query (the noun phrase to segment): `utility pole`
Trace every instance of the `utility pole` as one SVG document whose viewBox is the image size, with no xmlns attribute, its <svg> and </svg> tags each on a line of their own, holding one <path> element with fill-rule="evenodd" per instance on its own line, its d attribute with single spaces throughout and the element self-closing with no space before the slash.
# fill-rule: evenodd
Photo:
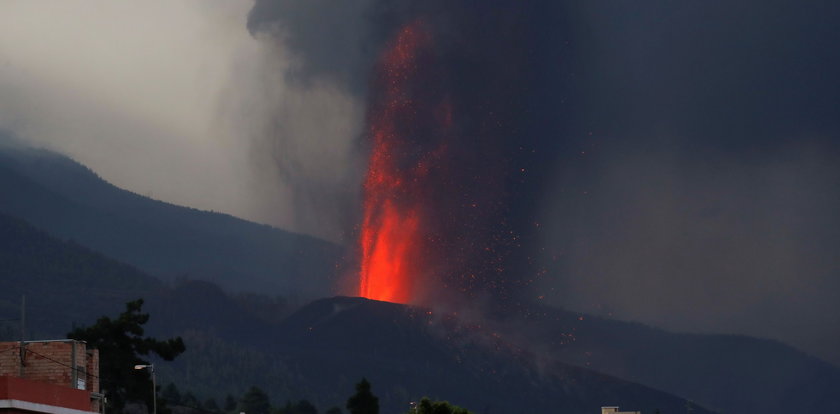
<svg viewBox="0 0 840 414">
<path fill-rule="evenodd" d="M 153 414 L 157 414 L 156 391 L 156 380 L 155 375 L 154 364 L 139 364 L 134 366 L 134 370 L 147 369 L 150 371 L 152 378 L 153 405 Z"/>
</svg>

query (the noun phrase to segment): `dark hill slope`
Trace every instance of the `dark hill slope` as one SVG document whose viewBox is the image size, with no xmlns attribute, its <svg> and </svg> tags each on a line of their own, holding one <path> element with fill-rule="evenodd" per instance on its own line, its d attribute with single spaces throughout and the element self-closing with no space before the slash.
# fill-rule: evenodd
<svg viewBox="0 0 840 414">
<path fill-rule="evenodd" d="M 26 296 L 27 324 L 31 333 L 38 338 L 44 335 L 62 335 L 69 330 L 74 322 L 87 324 L 102 314 L 114 314 L 122 310 L 128 300 L 155 295 L 165 287 L 161 282 L 144 274 L 135 268 L 112 260 L 75 243 L 58 240 L 18 219 L 0 213 L 0 309 L 0 319 L 8 320 L 18 318 L 22 294 Z M 8 336 L 9 332 L 18 333 L 16 319 L 13 328 L 5 327 L 4 336 Z"/>
<path fill-rule="evenodd" d="M 263 378 L 244 384 L 221 383 L 215 380 L 225 371 L 241 379 L 249 375 L 264 376 L 273 374 L 271 357 L 256 352 L 254 348 L 267 349 L 276 339 L 270 325 L 259 314 L 265 312 L 259 306 L 269 304 L 268 310 L 288 314 L 291 310 L 276 303 L 274 299 L 255 295 L 229 296 L 216 285 L 201 281 L 184 281 L 172 287 L 132 266 L 114 260 L 71 241 L 60 240 L 32 226 L 23 220 L 0 213 L 0 340 L 18 340 L 20 336 L 19 316 L 22 296 L 26 295 L 26 325 L 27 339 L 63 339 L 74 325 L 88 326 L 104 315 L 114 317 L 125 309 L 125 302 L 139 298 L 146 299 L 143 311 L 152 315 L 146 333 L 157 337 L 185 335 L 189 357 L 204 362 L 166 377 L 170 381 L 177 379 L 179 385 L 200 385 L 190 389 L 202 389 L 207 397 L 221 390 L 239 394 L 251 383 L 265 383 Z M 163 363 L 162 367 L 165 372 L 171 363 Z"/>
<path fill-rule="evenodd" d="M 742 336 L 671 333 L 639 324 L 599 318 L 551 308 L 536 307 L 520 312 L 491 315 L 472 320 L 393 304 L 348 298 L 317 301 L 297 312 L 281 324 L 276 349 L 283 358 L 284 364 L 304 378 L 297 383 L 314 396 L 328 392 L 322 380 L 306 380 L 308 374 L 317 378 L 330 378 L 339 373 L 350 378 L 335 379 L 335 389 L 347 389 L 355 374 L 377 379 L 386 388 L 381 391 L 391 403 L 425 393 L 440 397 L 461 398 L 464 405 L 483 410 L 482 402 L 506 412 L 546 412 L 552 408 L 559 412 L 573 412 L 584 407 L 575 404 L 591 397 L 606 405 L 614 404 L 648 411 L 658 407 L 664 412 L 683 412 L 685 407 L 652 406 L 642 395 L 648 395 L 638 389 L 628 393 L 611 379 L 620 378 L 683 397 L 716 411 L 729 413 L 758 412 L 778 414 L 815 411 L 840 413 L 836 393 L 840 388 L 840 369 L 778 342 Z M 536 405 L 521 411 L 495 399 L 506 392 L 525 395 Z M 475 390 L 463 384 L 477 384 Z M 594 395 L 592 389 L 605 393 Z M 640 397 L 632 400 L 628 394 Z"/>
<path fill-rule="evenodd" d="M 245 221 L 228 215 L 181 207 L 147 198 L 113 186 L 82 165 L 60 154 L 18 145 L 0 136 L 0 194 L 0 212 L 22 218 L 56 236 L 73 240 L 116 259 L 136 266 L 151 274 L 170 280 L 180 276 L 213 281 L 228 289 L 239 291 L 253 291 L 268 294 L 294 294 L 310 298 L 330 293 L 335 272 L 335 265 L 343 251 L 337 246 L 315 238 Z"/>
<path fill-rule="evenodd" d="M 491 322 L 492 329 L 510 333 L 505 336 L 513 342 L 538 350 L 542 356 L 578 366 L 585 367 L 692 399 L 711 409 L 728 413 L 760 412 L 778 414 L 794 412 L 840 412 L 840 403 L 836 398 L 840 389 L 840 369 L 823 361 L 776 341 L 733 335 L 706 335 L 673 333 L 635 323 L 599 318 L 546 307 L 533 307 L 523 314 L 498 316 Z"/>
<path fill-rule="evenodd" d="M 588 370 L 554 362 L 536 365 L 532 355 L 483 332 L 463 328 L 456 320 L 438 317 L 423 309 L 357 298 L 338 297 L 314 302 L 289 317 L 278 328 L 279 336 L 284 339 L 276 344 L 275 350 L 295 377 L 301 395 L 320 396 L 320 403 L 340 403 L 361 377 L 366 377 L 371 381 L 385 413 L 407 411 L 409 401 L 416 401 L 424 395 L 449 400 L 478 412 L 501 412 L 524 413 L 559 412 L 570 414 L 598 412 L 602 405 L 619 405 L 652 413 L 657 408 L 664 412 L 684 410 L 686 400 L 669 394 Z M 695 413 L 708 412 L 697 406 Z"/>
</svg>

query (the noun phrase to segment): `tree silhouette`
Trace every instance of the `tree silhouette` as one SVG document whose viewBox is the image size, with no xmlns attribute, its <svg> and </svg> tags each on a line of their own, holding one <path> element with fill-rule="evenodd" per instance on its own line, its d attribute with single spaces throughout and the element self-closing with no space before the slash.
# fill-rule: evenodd
<svg viewBox="0 0 840 414">
<path fill-rule="evenodd" d="M 240 399 L 238 407 L 239 411 L 248 414 L 269 414 L 271 407 L 269 398 L 265 392 L 256 386 L 252 386 Z"/>
<path fill-rule="evenodd" d="M 237 402 L 234 396 L 230 394 L 228 394 L 225 399 L 223 408 L 224 412 L 229 412 L 227 413 L 233 412 L 236 408 Z"/>
<path fill-rule="evenodd" d="M 432 401 L 428 398 L 424 397 L 414 410 L 410 410 L 407 414 L 472 414 L 471 412 L 464 408 L 450 404 L 448 401 Z"/>
<path fill-rule="evenodd" d="M 356 394 L 350 397 L 347 402 L 346 407 L 351 414 L 379 414 L 379 403 L 378 398 L 371 393 L 371 385 L 364 377 L 356 386 Z"/>
<path fill-rule="evenodd" d="M 294 414 L 318 414 L 317 408 L 309 401 L 304 399 L 299 401 L 296 405 L 294 409 Z"/>
<path fill-rule="evenodd" d="M 206 399 L 203 405 L 204 410 L 214 413 L 217 413 L 221 411 L 215 399 L 216 398 L 210 398 Z"/>
<path fill-rule="evenodd" d="M 181 402 L 181 396 L 180 392 L 177 387 L 174 383 L 170 383 L 162 389 L 161 394 L 162 399 L 169 405 L 179 405 Z"/>
<path fill-rule="evenodd" d="M 113 320 L 106 316 L 100 317 L 94 325 L 74 329 L 66 336 L 71 339 L 86 341 L 88 345 L 99 350 L 100 356 L 100 370 L 101 386 L 107 397 L 109 409 L 115 412 L 121 412 L 127 401 L 145 401 L 151 412 L 152 405 L 151 381 L 149 370 L 135 370 L 134 365 L 146 365 L 150 363 L 140 357 L 153 353 L 169 362 L 186 350 L 181 337 L 161 341 L 150 337 L 143 337 L 144 333 L 143 325 L 149 320 L 149 314 L 141 313 L 143 298 L 126 303 L 126 310 Z"/>
</svg>

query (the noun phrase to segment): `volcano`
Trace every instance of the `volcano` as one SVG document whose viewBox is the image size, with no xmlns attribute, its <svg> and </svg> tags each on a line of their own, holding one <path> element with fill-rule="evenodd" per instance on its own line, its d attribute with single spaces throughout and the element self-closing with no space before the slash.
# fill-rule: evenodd
<svg viewBox="0 0 840 414">
<path fill-rule="evenodd" d="M 685 409 L 686 400 L 668 393 L 582 368 L 547 359 L 536 365 L 534 355 L 505 341 L 498 334 L 474 324 L 465 324 L 453 315 L 438 315 L 429 309 L 357 298 L 336 297 L 313 302 L 291 316 L 279 328 L 281 340 L 275 349 L 295 372 L 301 395 L 317 395 L 326 400 L 341 401 L 356 381 L 365 376 L 373 385 L 373 392 L 380 397 L 381 412 L 401 412 L 407 410 L 409 401 L 417 401 L 424 396 L 448 400 L 479 413 L 518 412 L 596 413 L 602 405 L 620 405 L 649 412 L 659 409 L 663 412 L 678 412 Z M 694 413 L 711 413 L 696 405 Z"/>
<path fill-rule="evenodd" d="M 296 394 L 317 396 L 330 403 L 343 401 L 346 393 L 361 376 L 370 379 L 386 413 L 405 411 L 407 402 L 425 396 L 446 399 L 477 412 L 540 412 L 593 413 L 602 405 L 617 405 L 644 412 L 685 412 L 688 403 L 697 412 L 761 412 L 777 414 L 824 409 L 829 413 L 840 410 L 833 395 L 840 385 L 840 369 L 780 343 L 746 336 L 678 334 L 630 323 L 535 305 L 516 314 L 506 312 L 473 319 L 467 314 L 443 313 L 426 308 L 348 297 L 335 297 L 312 302 L 284 320 L 274 331 L 277 339 L 271 351 L 281 356 L 300 390 Z"/>
</svg>

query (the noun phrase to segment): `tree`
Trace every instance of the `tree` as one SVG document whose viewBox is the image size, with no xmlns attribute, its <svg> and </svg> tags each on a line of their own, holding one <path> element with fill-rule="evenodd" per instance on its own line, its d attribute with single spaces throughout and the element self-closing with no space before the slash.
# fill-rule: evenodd
<svg viewBox="0 0 840 414">
<path fill-rule="evenodd" d="M 172 405 L 177 405 L 181 403 L 181 395 L 177 387 L 174 383 L 169 383 L 161 392 L 161 397 L 167 404 Z"/>
<path fill-rule="evenodd" d="M 318 410 L 312 403 L 307 400 L 303 399 L 294 404 L 291 403 L 291 401 L 287 401 L 285 406 L 275 409 L 274 412 L 276 414 L 318 414 Z"/>
<path fill-rule="evenodd" d="M 274 410 L 273 414 L 292 414 L 293 412 L 294 407 L 289 399 L 288 401 L 287 399 L 285 406 L 283 407 L 279 407 Z"/>
<path fill-rule="evenodd" d="M 428 397 L 423 397 L 415 410 L 410 410 L 407 414 L 473 414 L 469 411 L 461 407 L 450 404 L 448 401 L 431 401 Z"/>
<path fill-rule="evenodd" d="M 294 409 L 294 414 L 318 414 L 318 410 L 312 403 L 304 399 L 299 401 L 296 405 Z"/>
<path fill-rule="evenodd" d="M 189 391 L 186 391 L 182 396 L 181 405 L 192 408 L 200 409 L 203 408 L 195 395 Z"/>
<path fill-rule="evenodd" d="M 239 411 L 248 414 L 269 414 L 271 407 L 269 398 L 265 392 L 256 386 L 252 386 L 240 399 L 238 407 Z"/>
<path fill-rule="evenodd" d="M 211 397 L 204 401 L 203 408 L 207 411 L 214 412 L 212 413 L 217 413 L 221 411 L 215 399 Z"/>
<path fill-rule="evenodd" d="M 165 360 L 170 361 L 185 351 L 184 343 L 180 337 L 160 341 L 150 337 L 144 337 L 143 325 L 149 320 L 149 314 L 141 313 L 143 299 L 127 302 L 125 311 L 115 320 L 106 316 L 100 317 L 92 326 L 73 329 L 66 337 L 72 339 L 85 341 L 100 352 L 100 377 L 102 388 L 107 395 L 109 409 L 121 413 L 127 401 L 144 401 L 151 410 L 152 406 L 151 381 L 149 370 L 135 370 L 134 365 L 146 365 L 150 363 L 140 357 L 153 353 Z"/>
<path fill-rule="evenodd" d="M 297 414 L 318 414 L 318 411 L 316 407 L 308 401 L 306 400 L 301 400 L 298 405 L 298 409 L 299 413 Z"/>
<path fill-rule="evenodd" d="M 339 407 L 331 407 L 324 413 L 327 414 L 342 414 L 341 408 Z"/>
<path fill-rule="evenodd" d="M 371 385 L 364 377 L 356 386 L 356 394 L 350 397 L 346 403 L 346 407 L 350 414 L 379 414 L 379 402 L 377 397 L 371 393 Z"/>
<path fill-rule="evenodd" d="M 236 399 L 230 394 L 228 394 L 225 399 L 223 408 L 225 413 L 231 413 L 236 409 L 237 403 Z"/>
</svg>

